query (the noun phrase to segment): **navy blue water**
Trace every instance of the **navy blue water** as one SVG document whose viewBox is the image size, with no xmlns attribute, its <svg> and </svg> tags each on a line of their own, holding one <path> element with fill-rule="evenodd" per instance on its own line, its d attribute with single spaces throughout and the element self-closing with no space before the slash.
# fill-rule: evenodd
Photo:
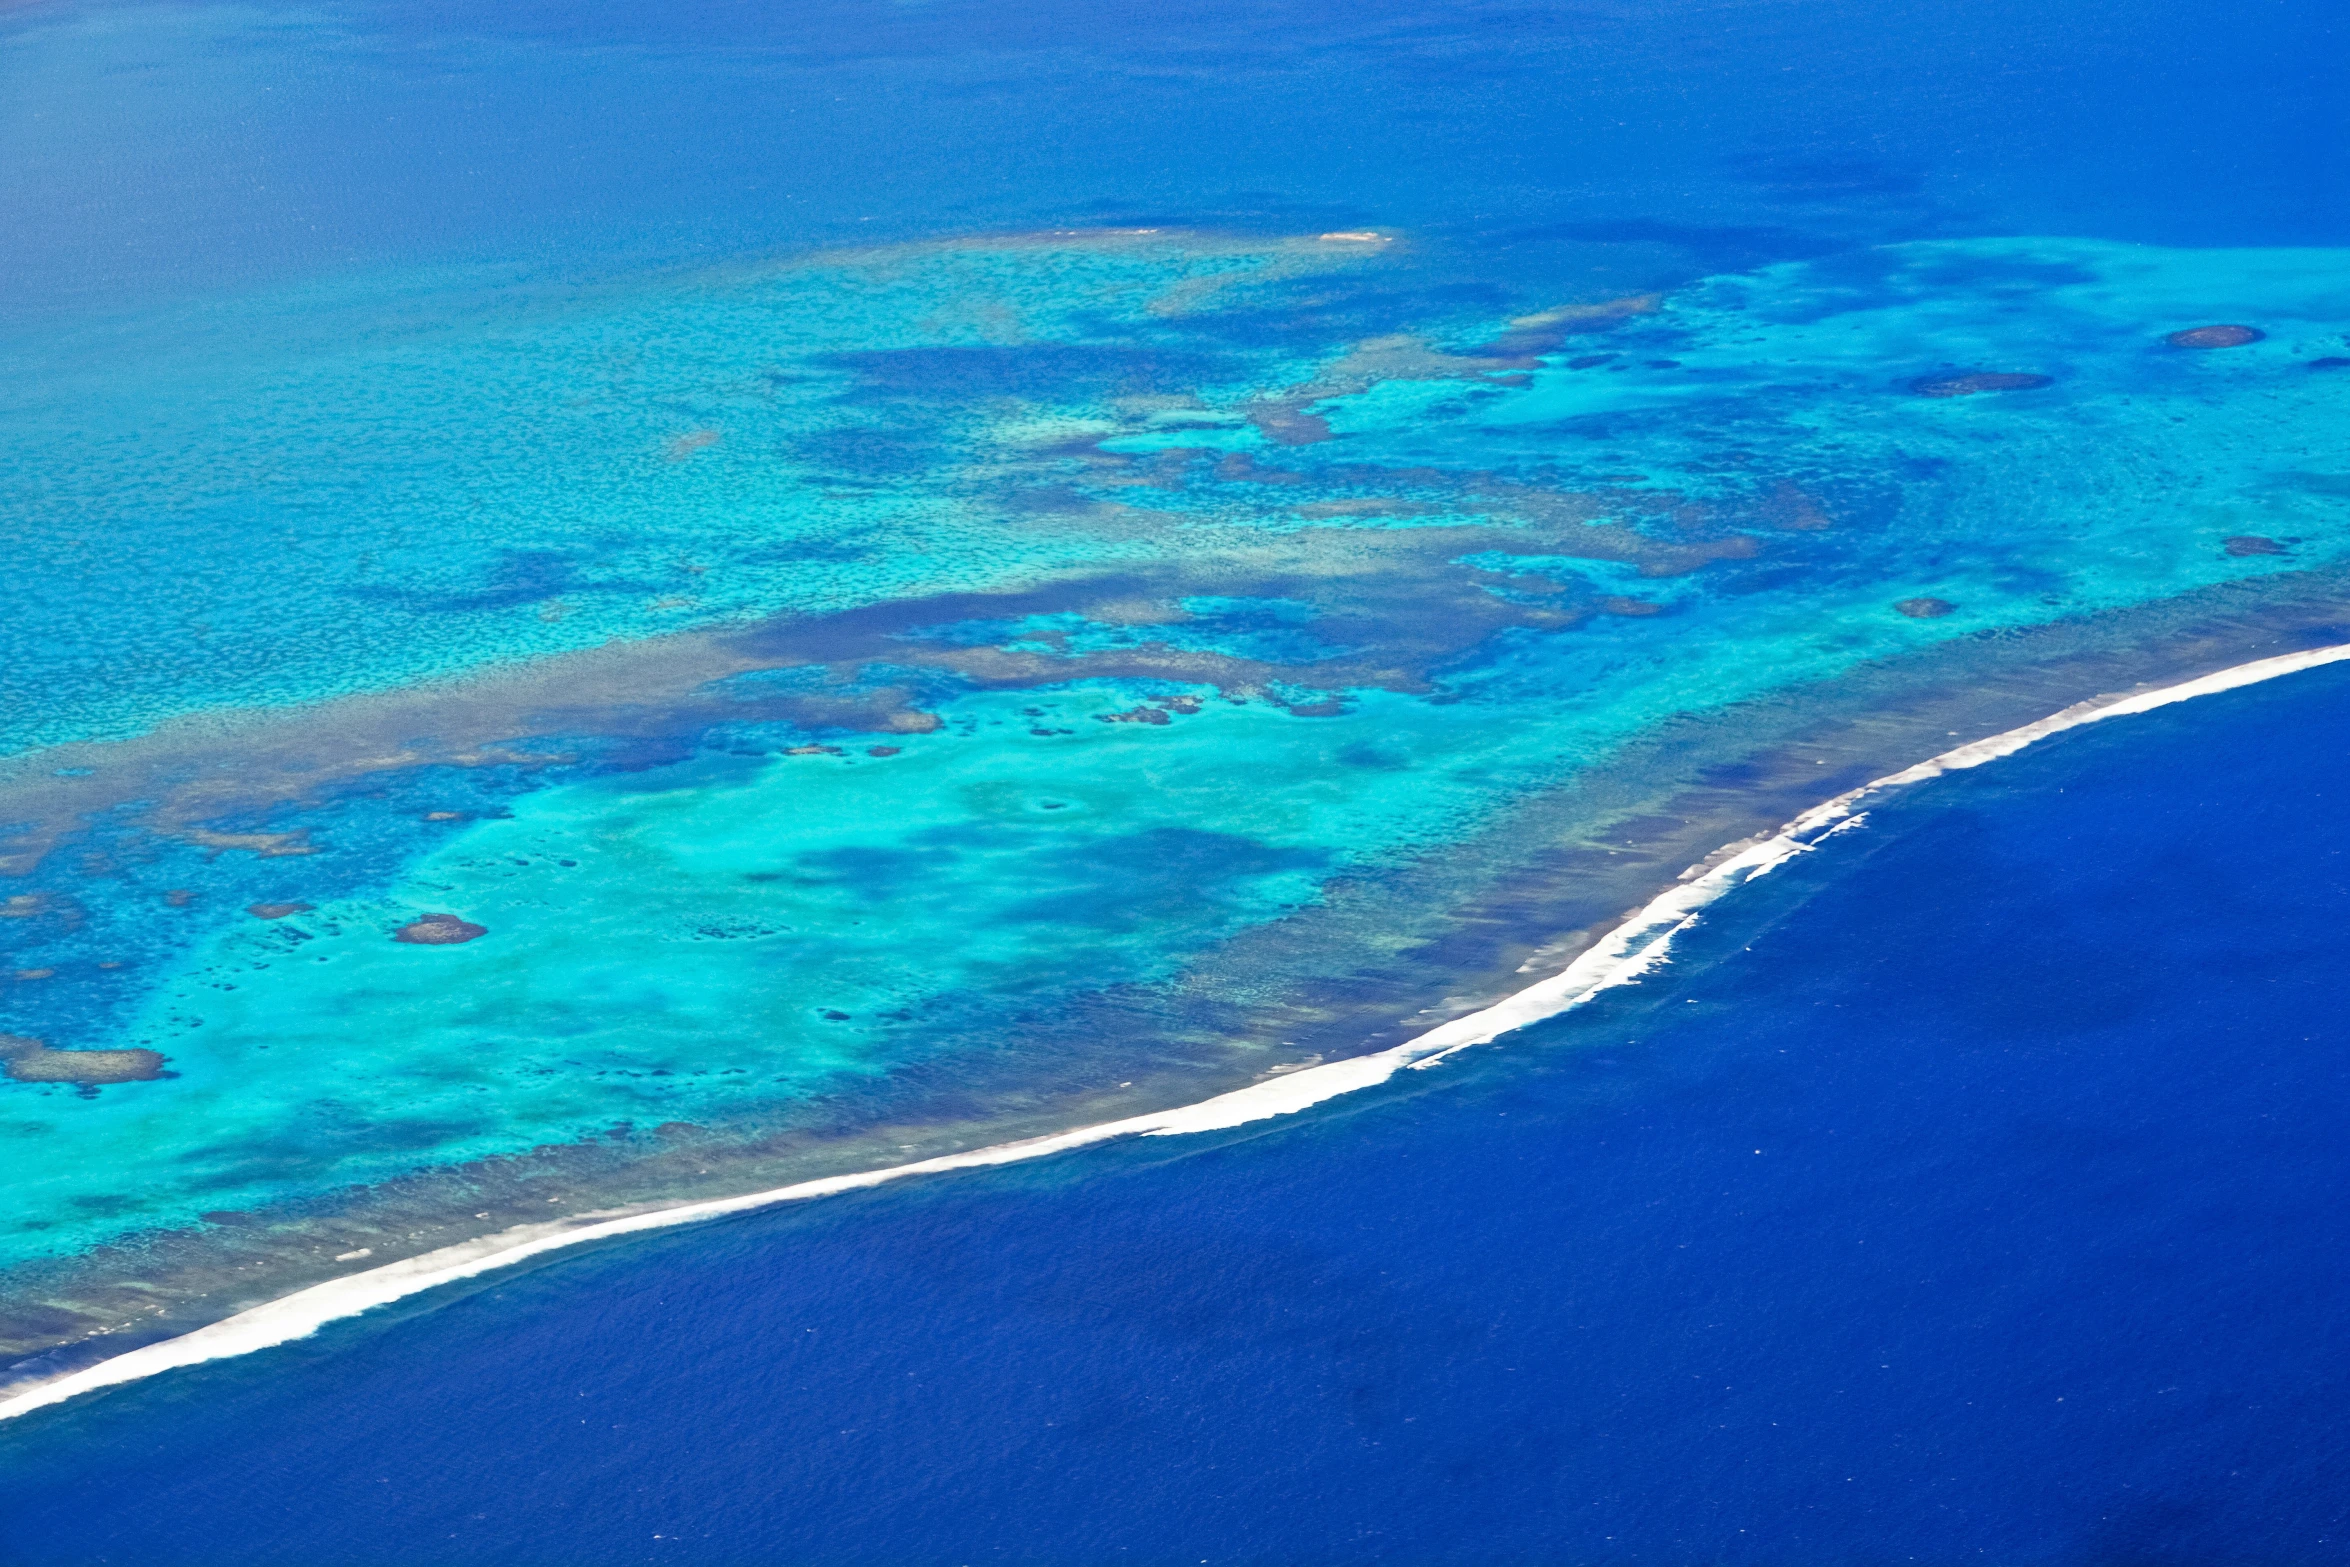
<svg viewBox="0 0 2350 1567">
<path fill-rule="evenodd" d="M 1142 1143 L 770 1214 L 572 1259 L 300 1345 L 137 1386 L 0 1434 L 0 1558 L 12 1563 L 1201 1562 L 2309 1563 L 2350 1560 L 2349 1062 L 2340 1000 L 2350 900 L 2350 675 L 2333 669 L 2095 727 L 1925 788 L 1723 903 L 1662 976 L 1439 1070 L 1296 1119 L 1209 1138 Z"/>
<path fill-rule="evenodd" d="M 2349 228 L 2350 105 L 2336 8 L 2303 0 L 2207 7 L 2178 0 L 2000 0 L 1959 8 L 1913 0 L 1663 0 L 1627 5 L 1233 3 L 1197 0 L 1142 11 L 1065 3 L 551 5 L 442 4 L 299 9 L 32 5 L 7 65 L 0 263 L 12 281 L 0 318 L 450 252 L 551 262 L 573 251 L 712 256 L 757 246 L 872 241 L 1054 223 L 1396 224 L 1497 238 L 1528 252 L 1568 242 L 1648 239 L 1718 270 L 1785 258 L 1833 241 L 1955 232 L 2068 234 L 2186 245 L 2340 244 Z"/>
<path fill-rule="evenodd" d="M 1721 906 L 1660 978 L 1489 1051 L 1290 1121 L 890 1190 L 599 1251 L 327 1330 L 315 1340 L 0 1424 L 0 1563 L 1202 1562 L 2292 1563 L 2350 1561 L 2349 1080 L 2339 1019 L 2350 902 L 2350 677 L 2326 671 L 2089 731 L 1919 792 Z M 2168 0 L 1597 5 L 1193 4 L 1179 5 L 20 7 L 0 58 L 0 321 L 39 324 L 222 292 L 483 258 L 570 281 L 658 261 L 1066 223 L 1415 229 L 1461 270 L 1409 284 L 1504 307 L 1590 252 L 1627 289 L 1919 237 L 2036 234 L 2208 247 L 2350 243 L 2350 82 L 2335 8 L 2305 0 L 2215 8 Z"/>
</svg>

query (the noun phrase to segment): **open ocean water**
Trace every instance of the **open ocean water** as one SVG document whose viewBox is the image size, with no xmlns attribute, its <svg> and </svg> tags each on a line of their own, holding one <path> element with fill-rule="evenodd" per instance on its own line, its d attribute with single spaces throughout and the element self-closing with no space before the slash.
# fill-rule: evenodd
<svg viewBox="0 0 2350 1567">
<path fill-rule="evenodd" d="M 7 1432 L 0 1532 L 11 1562 L 1690 1562 L 2311 1563 L 2350 1560 L 2350 1287 L 2341 1262 L 2350 1203 L 2350 1075 L 2338 992 L 2350 903 L 2350 675 L 2337 667 L 2090 728 L 1919 790 L 1717 905 L 1668 969 L 1561 1019 L 1301 1117 L 1170 1143 L 1142 1141 L 752 1216 L 581 1255 L 54 1412 Z"/>
<path fill-rule="evenodd" d="M 413 1258 L 484 1258 L 594 1225 L 1254 1093 L 1295 1095 L 1560 972 L 1691 865 L 1872 779 L 2084 701 L 2350 641 L 2350 47 L 2319 3 L 1319 5 L 376 5 L 0 3 L 0 605 L 0 1401 L 313 1287 L 365 1290 Z M 2318 1562 L 2350 1559 L 2341 1340 L 2344 673 L 2333 665 L 2068 732 L 1986 766 L 1870 797 L 1865 819 L 1715 902 L 1637 981 L 1443 1062 L 1272 1120 L 931 1177 L 543 1257 L 261 1349 L 50 1406 L 0 1404 L 0 1562 Z"/>
</svg>

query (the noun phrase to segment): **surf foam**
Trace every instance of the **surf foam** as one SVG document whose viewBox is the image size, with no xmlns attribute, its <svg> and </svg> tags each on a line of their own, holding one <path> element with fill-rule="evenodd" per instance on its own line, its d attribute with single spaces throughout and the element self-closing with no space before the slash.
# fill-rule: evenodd
<svg viewBox="0 0 2350 1567">
<path fill-rule="evenodd" d="M 1305 1068 L 1181 1107 L 872 1171 L 816 1179 L 758 1193 L 608 1217 L 585 1215 L 564 1224 L 524 1226 L 335 1279 L 36 1385 L 0 1401 L 0 1419 L 14 1418 L 86 1393 L 191 1365 L 239 1356 L 309 1336 L 327 1323 L 562 1249 L 876 1186 L 911 1177 L 1016 1163 L 1132 1136 L 1184 1135 L 1224 1129 L 1287 1114 L 1385 1082 L 1401 1069 L 1426 1069 L 1459 1052 L 1572 1009 L 1608 989 L 1632 982 L 1666 961 L 1673 943 L 1715 899 L 1860 823 L 1869 797 L 2010 756 L 2037 741 L 2094 722 L 2137 714 L 2350 658 L 2350 643 L 2250 662 L 2159 689 L 2076 704 L 2039 721 L 1961 746 L 1820 803 L 1767 837 L 1728 846 L 1684 875 L 1553 976 L 1384 1051 Z"/>
</svg>

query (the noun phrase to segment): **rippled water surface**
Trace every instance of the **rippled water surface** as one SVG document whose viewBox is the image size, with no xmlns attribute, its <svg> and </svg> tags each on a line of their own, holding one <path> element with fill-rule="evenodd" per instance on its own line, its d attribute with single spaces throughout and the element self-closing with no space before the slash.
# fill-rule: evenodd
<svg viewBox="0 0 2350 1567">
<path fill-rule="evenodd" d="M 1538 979 L 1694 860 L 1835 790 L 2088 696 L 2343 639 L 2339 578 L 2350 543 L 2350 236 L 2336 24 L 2319 8 L 2047 7 L 1182 7 L 1141 16 L 983 4 L 631 9 L 53 3 L 0 12 L 0 268 L 0 506 L 12 545 L 1 640 L 0 1361 L 29 1380 L 346 1271 L 526 1222 L 739 1191 L 1158 1108 L 1389 1043 Z"/>
</svg>

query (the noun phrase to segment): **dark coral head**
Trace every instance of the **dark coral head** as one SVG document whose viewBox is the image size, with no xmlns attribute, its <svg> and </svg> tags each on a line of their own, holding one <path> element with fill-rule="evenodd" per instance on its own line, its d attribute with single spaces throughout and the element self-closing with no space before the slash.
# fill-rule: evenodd
<svg viewBox="0 0 2350 1567">
<path fill-rule="evenodd" d="M 154 1080 L 170 1074 L 164 1073 L 165 1057 L 149 1049 L 58 1050 L 35 1038 L 0 1033 L 0 1076 L 27 1083 L 71 1083 L 91 1092 L 97 1085 Z"/>
<path fill-rule="evenodd" d="M 2215 324 L 2177 331 L 2168 335 L 2166 341 L 2171 347 L 2202 350 L 2243 346 L 2263 340 L 2267 334 L 2251 326 L 2239 324 Z"/>
<path fill-rule="evenodd" d="M 2037 389 L 2051 384 L 2052 378 L 2045 375 L 2015 372 L 1972 371 L 1959 373 L 1922 377 L 1910 382 L 1910 390 L 1920 396 L 1940 398 L 1958 397 L 1986 393 Z"/>
<path fill-rule="evenodd" d="M 1920 619 L 1939 618 L 1953 613 L 1957 606 L 1950 602 L 1936 597 L 1914 597 L 1895 602 L 1894 607 L 1897 612 L 1907 617 Z"/>
<path fill-rule="evenodd" d="M 411 944 L 444 945 L 468 942 L 487 934 L 487 928 L 448 913 L 433 913 L 425 915 L 394 932 L 394 940 Z"/>
</svg>

